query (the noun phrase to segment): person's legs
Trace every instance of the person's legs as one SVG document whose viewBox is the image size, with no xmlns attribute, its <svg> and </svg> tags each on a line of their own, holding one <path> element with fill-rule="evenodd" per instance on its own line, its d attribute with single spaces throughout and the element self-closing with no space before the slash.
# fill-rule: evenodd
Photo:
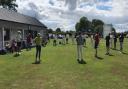
<svg viewBox="0 0 128 89">
<path fill-rule="evenodd" d="M 83 60 L 83 51 L 82 48 L 83 50 L 83 45 L 80 45 L 80 59 Z"/>
<path fill-rule="evenodd" d="M 122 53 L 123 49 L 123 42 L 120 42 L 120 50 Z"/>
<path fill-rule="evenodd" d="M 97 57 L 97 51 L 98 45 L 99 44 L 95 43 L 95 57 Z"/>
<path fill-rule="evenodd" d="M 35 62 L 37 62 L 37 60 L 39 52 L 39 48 L 40 47 L 36 46 L 36 58 Z"/>
<path fill-rule="evenodd" d="M 114 42 L 114 49 L 116 49 L 116 42 Z"/>
<path fill-rule="evenodd" d="M 77 55 L 78 59 L 76 60 L 80 61 L 80 47 L 81 46 L 77 45 Z"/>
<path fill-rule="evenodd" d="M 39 46 L 39 62 L 40 62 L 41 50 L 41 46 Z"/>
</svg>

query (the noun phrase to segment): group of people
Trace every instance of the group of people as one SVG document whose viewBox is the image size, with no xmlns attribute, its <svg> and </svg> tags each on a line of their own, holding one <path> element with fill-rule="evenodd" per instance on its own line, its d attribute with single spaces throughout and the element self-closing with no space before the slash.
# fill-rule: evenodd
<svg viewBox="0 0 128 89">
<path fill-rule="evenodd" d="M 117 48 L 116 44 L 117 46 L 117 39 L 119 38 L 120 47 L 120 51 L 119 49 L 120 53 L 123 53 L 123 45 L 124 39 L 124 35 L 122 32 L 118 37 L 117 34 L 115 32 L 114 33 L 110 33 L 105 37 L 106 43 L 106 55 L 112 55 L 110 53 L 110 49 L 117 50 L 116 46 Z M 84 45 L 85 41 L 84 43 L 84 37 L 83 39 L 82 34 L 83 33 L 79 32 L 76 38 L 77 46 L 77 53 L 78 57 L 77 55 L 78 58 L 77 59 L 78 63 L 82 64 L 86 64 L 86 63 L 83 59 L 83 50 L 82 52 Z M 93 55 L 97 58 L 99 58 L 98 55 L 98 49 L 100 41 L 100 36 L 98 32 L 90 36 L 92 45 L 94 46 L 95 51 L 95 55 Z M 111 46 L 115 45 L 114 46 L 114 47 Z"/>
<path fill-rule="evenodd" d="M 86 34 L 81 32 L 77 32 L 79 33 L 73 34 L 69 36 L 69 34 L 61 35 L 53 35 L 53 46 L 57 46 L 57 44 L 62 44 L 64 45 L 69 43 L 69 39 L 71 38 L 72 40 L 72 44 L 77 44 L 77 59 L 78 63 L 82 64 L 86 64 L 86 61 L 84 61 L 83 56 L 83 47 L 86 47 L 86 38 L 89 36 Z M 32 41 L 32 37 L 31 33 L 29 33 L 26 38 L 26 42 L 27 46 L 26 48 L 27 50 L 31 50 L 32 42 L 36 43 L 35 44 L 36 50 L 36 56 L 35 60 L 36 59 L 34 63 L 37 64 L 39 64 L 41 61 L 41 51 L 42 45 L 44 41 L 43 42 L 43 38 L 39 32 L 36 37 Z M 114 49 L 116 50 L 117 39 L 118 37 L 116 33 L 110 33 L 106 36 L 105 41 L 106 39 L 106 55 L 110 55 L 110 48 L 112 48 L 112 42 L 114 46 L 113 50 Z M 13 40 L 11 46 L 12 51 L 14 51 L 16 48 L 16 55 L 20 55 L 21 51 L 22 40 L 21 31 L 18 31 L 17 33 L 16 40 Z M 94 47 L 95 51 L 95 55 L 93 56 L 98 57 L 98 49 L 100 41 L 100 36 L 98 32 L 97 33 L 90 35 L 91 42 L 93 47 Z M 124 33 L 120 34 L 119 38 L 120 46 L 120 52 L 123 53 L 123 48 L 124 34 L 122 34 Z M 7 43 L 6 48 L 10 45 L 8 44 Z"/>
<path fill-rule="evenodd" d="M 120 52 L 123 53 L 123 46 L 124 38 L 124 34 L 122 33 L 118 36 L 120 37 L 118 37 L 116 33 L 112 33 L 114 34 L 110 33 L 106 36 L 105 41 L 106 39 L 106 55 L 110 55 L 110 48 L 113 48 L 115 51 L 117 48 L 116 44 L 117 46 L 117 39 L 119 38 L 120 48 Z M 114 44 L 114 47 L 111 46 Z"/>
<path fill-rule="evenodd" d="M 24 42 L 22 38 L 22 34 L 21 31 L 17 31 L 17 34 L 15 39 L 14 39 L 10 42 L 6 42 L 5 46 L 5 50 L 6 48 L 7 52 L 11 52 L 12 53 L 16 52 L 16 54 L 14 55 L 19 56 L 21 53 L 21 49 L 23 48 L 23 44 L 26 45 L 26 50 L 31 50 L 32 40 L 32 35 L 29 33 L 26 38 L 26 42 Z"/>
</svg>

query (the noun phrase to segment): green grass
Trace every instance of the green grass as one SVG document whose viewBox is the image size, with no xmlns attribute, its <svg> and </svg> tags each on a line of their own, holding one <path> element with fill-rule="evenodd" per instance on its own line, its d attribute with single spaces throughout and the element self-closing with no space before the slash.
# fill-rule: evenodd
<svg viewBox="0 0 128 89">
<path fill-rule="evenodd" d="M 42 49 L 42 55 L 41 60 L 42 58 L 42 63 L 38 65 L 32 64 L 35 60 L 35 50 L 33 47 L 32 51 L 26 51 L 24 49 L 20 57 L 13 57 L 13 54 L 1 55 L 0 58 L 0 89 L 128 89 L 128 54 L 121 54 L 119 51 L 110 50 L 113 55 L 114 56 L 106 56 L 105 53 L 105 45 L 104 41 L 102 41 L 98 50 L 99 51 L 98 55 L 103 58 L 103 60 L 99 60 L 94 57 L 94 50 L 91 46 L 91 44 L 89 40 L 87 43 L 87 48 L 84 48 L 84 60 L 88 63 L 84 65 L 82 65 L 77 63 L 76 58 L 76 45 L 71 45 L 71 43 L 65 46 L 61 46 L 53 47 L 51 43 L 46 47 Z M 126 39 L 124 45 L 124 53 L 128 53 L 128 39 Z M 119 44 L 118 47 L 119 49 Z"/>
</svg>

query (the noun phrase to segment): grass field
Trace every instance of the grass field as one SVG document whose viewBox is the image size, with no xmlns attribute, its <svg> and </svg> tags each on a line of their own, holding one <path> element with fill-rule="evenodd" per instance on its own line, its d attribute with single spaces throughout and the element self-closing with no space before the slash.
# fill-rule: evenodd
<svg viewBox="0 0 128 89">
<path fill-rule="evenodd" d="M 71 43 L 65 46 L 60 46 L 54 47 L 50 44 L 46 47 L 42 49 L 42 55 L 41 60 L 42 58 L 42 63 L 38 65 L 32 64 L 35 60 L 35 50 L 34 48 L 30 51 L 23 50 L 21 56 L 17 57 L 13 57 L 13 54 L 1 55 L 0 56 L 0 89 L 128 89 L 128 39 L 126 39 L 124 45 L 124 50 L 125 54 L 121 54 L 119 51 L 113 50 L 111 52 L 113 56 L 109 56 L 105 55 L 105 45 L 104 41 L 101 41 L 100 46 L 98 50 L 99 51 L 98 55 L 104 60 L 99 60 L 94 57 L 94 50 L 91 45 L 90 41 L 87 42 L 87 48 L 84 48 L 84 60 L 88 63 L 83 65 L 82 64 L 78 64 L 76 60 L 76 45 L 72 45 Z"/>
</svg>

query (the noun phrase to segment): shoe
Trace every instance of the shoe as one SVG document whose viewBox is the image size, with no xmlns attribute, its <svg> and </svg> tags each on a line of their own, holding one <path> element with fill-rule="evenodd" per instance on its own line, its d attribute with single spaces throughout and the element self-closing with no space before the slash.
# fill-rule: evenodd
<svg viewBox="0 0 128 89">
<path fill-rule="evenodd" d="M 86 64 L 86 63 L 83 59 L 79 62 L 82 64 Z"/>
</svg>

